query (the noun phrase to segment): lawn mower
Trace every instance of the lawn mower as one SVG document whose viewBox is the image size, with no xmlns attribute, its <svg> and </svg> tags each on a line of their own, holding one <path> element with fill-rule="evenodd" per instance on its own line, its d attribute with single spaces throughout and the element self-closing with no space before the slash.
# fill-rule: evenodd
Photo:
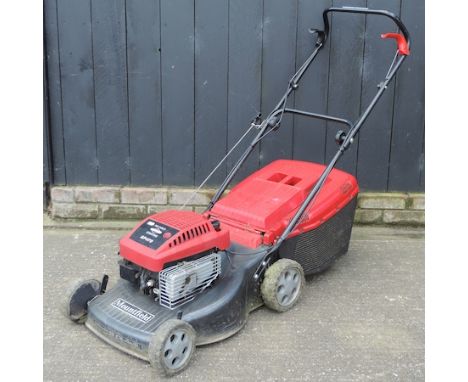
<svg viewBox="0 0 468 382">
<path fill-rule="evenodd" d="M 85 322 L 86 327 L 100 338 L 119 349 L 149 362 L 167 375 L 173 375 L 186 368 L 197 346 L 216 342 L 231 336 L 243 328 L 250 312 L 263 305 L 277 312 L 290 310 L 301 296 L 306 276 L 322 272 L 348 251 L 359 186 L 354 176 L 334 168 L 336 164 L 350 146 L 366 119 L 409 54 L 410 40 L 407 29 L 399 18 L 388 11 L 354 7 L 330 7 L 323 12 L 324 29 L 310 29 L 316 40 L 314 50 L 288 83 L 287 90 L 273 110 L 266 118 L 256 117 L 247 131 L 222 160 L 222 163 L 249 131 L 257 131 L 252 141 L 229 172 L 203 213 L 181 210 L 172 210 L 154 214 L 146 218 L 120 240 L 119 262 L 120 278 L 114 287 L 106 291 L 108 277 L 79 281 L 67 292 L 65 308 L 67 317 L 76 322 Z M 334 12 L 384 16 L 394 21 L 400 32 L 382 34 L 382 38 L 396 39 L 397 48 L 385 78 L 378 84 L 376 96 L 354 123 L 344 118 L 294 109 L 287 106 L 289 96 L 298 88 L 300 80 L 329 37 L 329 15 Z M 345 128 L 336 133 L 337 152 L 327 165 L 295 160 L 277 160 L 255 172 L 226 192 L 227 188 L 255 146 L 280 127 L 284 114 L 298 115 L 341 124 Z"/>
</svg>

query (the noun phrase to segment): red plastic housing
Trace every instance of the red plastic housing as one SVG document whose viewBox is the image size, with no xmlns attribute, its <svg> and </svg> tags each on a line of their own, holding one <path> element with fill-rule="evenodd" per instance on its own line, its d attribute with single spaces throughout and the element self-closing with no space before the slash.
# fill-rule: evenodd
<svg viewBox="0 0 468 382">
<path fill-rule="evenodd" d="M 229 194 L 218 201 L 210 212 L 202 215 L 189 211 L 167 211 L 150 216 L 144 220 L 120 241 L 120 253 L 122 257 L 151 271 L 157 272 L 163 269 L 165 265 L 216 248 L 222 250 L 227 249 L 232 241 L 250 248 L 273 244 L 283 231 L 325 169 L 325 165 L 291 160 L 278 160 L 257 171 L 233 188 Z M 353 176 L 337 169 L 332 169 L 323 187 L 312 206 L 305 213 L 301 221 L 288 238 L 316 228 L 333 216 L 350 202 L 358 193 L 357 181 Z M 213 218 L 220 221 L 220 228 L 216 231 L 212 223 Z M 151 233 L 152 225 L 164 232 Z M 144 241 L 157 237 L 151 244 Z"/>
<path fill-rule="evenodd" d="M 253 248 L 257 247 L 262 244 L 272 244 L 281 234 L 324 170 L 324 165 L 307 162 L 291 160 L 277 160 L 251 175 L 232 189 L 230 193 L 216 203 L 210 214 L 223 223 L 223 228 L 230 231 L 231 241 Z M 354 176 L 339 170 L 333 169 L 313 204 L 305 214 L 301 222 L 288 237 L 293 237 L 301 233 L 315 228 L 330 218 L 358 194 L 358 185 Z"/>
<path fill-rule="evenodd" d="M 145 219 L 139 224 L 128 234 L 120 240 L 120 255 L 124 258 L 148 270 L 156 272 L 162 270 L 165 264 L 191 256 L 216 248 L 222 250 L 227 249 L 230 243 L 228 230 L 223 229 L 216 231 L 208 218 L 195 212 L 187 211 L 171 210 L 152 215 Z M 164 242 L 159 247 L 154 249 L 138 242 L 132 237 L 134 233 L 150 220 L 162 224 L 178 232 L 174 234 L 169 234 L 163 238 Z"/>
</svg>

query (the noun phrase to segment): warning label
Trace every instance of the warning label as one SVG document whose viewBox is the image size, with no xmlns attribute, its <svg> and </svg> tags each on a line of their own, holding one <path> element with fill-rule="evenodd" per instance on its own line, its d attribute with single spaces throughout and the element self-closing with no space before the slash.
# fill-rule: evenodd
<svg viewBox="0 0 468 382">
<path fill-rule="evenodd" d="M 143 245 L 152 249 L 156 249 L 159 247 L 178 232 L 178 230 L 155 221 L 150 219 L 144 223 L 131 235 L 131 239 Z"/>
</svg>

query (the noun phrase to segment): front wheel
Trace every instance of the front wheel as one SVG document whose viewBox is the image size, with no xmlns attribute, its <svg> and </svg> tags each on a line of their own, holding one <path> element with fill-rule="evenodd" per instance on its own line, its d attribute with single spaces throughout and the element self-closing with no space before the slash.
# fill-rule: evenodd
<svg viewBox="0 0 468 382">
<path fill-rule="evenodd" d="M 292 308 L 300 298 L 305 281 L 304 272 L 301 265 L 295 261 L 290 259 L 280 259 L 273 264 L 266 270 L 264 278 L 261 285 L 261 294 L 264 302 L 267 307 L 278 312 L 284 312 Z"/>
<path fill-rule="evenodd" d="M 85 280 L 78 280 L 71 284 L 67 290 L 64 297 L 63 310 L 66 317 L 75 322 L 82 323 L 85 321 L 87 314 L 88 302 L 98 295 L 100 294 L 101 284 L 98 280 L 92 279 L 87 279 Z"/>
<path fill-rule="evenodd" d="M 187 367 L 195 351 L 196 335 L 195 331 L 190 324 L 182 320 L 176 319 L 170 319 L 162 324 L 156 331 L 151 339 L 148 350 L 148 354 L 150 362 L 153 367 L 158 368 L 167 376 L 171 376 L 180 372 Z"/>
</svg>

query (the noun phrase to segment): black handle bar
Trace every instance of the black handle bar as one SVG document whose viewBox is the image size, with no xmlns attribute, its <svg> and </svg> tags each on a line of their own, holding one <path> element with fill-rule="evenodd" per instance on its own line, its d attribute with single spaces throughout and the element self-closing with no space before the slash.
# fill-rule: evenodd
<svg viewBox="0 0 468 382">
<path fill-rule="evenodd" d="M 330 7 L 323 12 L 324 28 L 324 34 L 321 41 L 325 42 L 328 37 L 329 33 L 329 21 L 328 14 L 332 12 L 350 13 L 365 14 L 369 14 L 385 16 L 391 19 L 398 27 L 404 36 L 406 40 L 409 49 L 410 43 L 410 36 L 408 30 L 399 17 L 392 13 L 388 11 L 384 10 L 377 10 L 361 7 Z"/>
</svg>

